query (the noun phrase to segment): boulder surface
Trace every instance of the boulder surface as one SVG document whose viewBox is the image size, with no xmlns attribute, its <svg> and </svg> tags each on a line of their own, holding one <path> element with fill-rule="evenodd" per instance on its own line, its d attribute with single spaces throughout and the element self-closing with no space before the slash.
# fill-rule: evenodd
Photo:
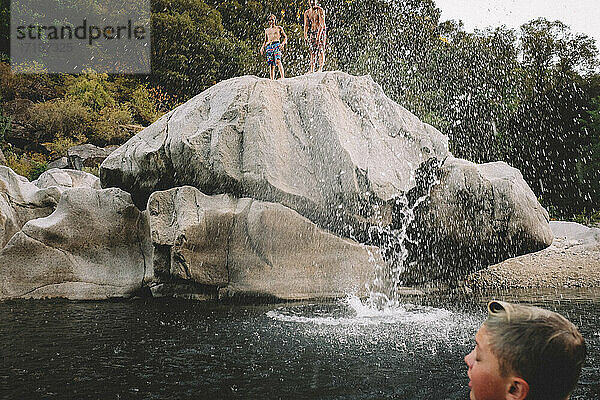
<svg viewBox="0 0 600 400">
<path fill-rule="evenodd" d="M 343 239 L 324 231 L 307 219 L 283 205 L 259 201 L 248 198 L 237 199 L 225 194 L 209 196 L 192 187 L 187 186 L 153 193 L 148 202 L 152 240 L 154 245 L 154 272 L 161 282 L 177 284 L 188 282 L 217 294 L 228 296 L 238 294 L 271 296 L 281 299 L 292 299 L 340 297 L 348 293 L 365 294 L 366 286 L 373 281 L 377 249 L 347 239 Z"/>
<path fill-rule="evenodd" d="M 247 197 L 281 204 L 298 212 L 320 226 L 343 235 L 364 233 L 375 220 L 392 217 L 390 212 L 394 198 L 415 185 L 415 171 L 421 163 L 431 158 L 442 159 L 448 155 L 447 138 L 386 96 L 380 87 L 369 76 L 355 77 L 338 71 L 313 74 L 277 81 L 248 76 L 231 79 L 217 84 L 165 115 L 110 155 L 101 165 L 100 176 L 103 187 L 119 187 L 131 193 L 137 205 L 143 208 L 152 191 L 187 185 L 193 186 L 207 194 L 229 193 L 239 198 Z"/>
<path fill-rule="evenodd" d="M 95 189 L 101 189 L 99 177 L 84 171 L 65 169 L 58 169 L 50 169 L 41 174 L 38 179 L 32 182 L 35 185 L 39 188 L 57 187 L 62 192 L 70 188 L 85 187 Z"/>
<path fill-rule="evenodd" d="M 553 234 L 549 224 L 549 216 L 521 175 L 520 171 L 503 162 L 495 162 L 479 165 L 463 160 L 450 157 L 443 164 L 439 172 L 439 182 L 433 185 L 429 196 L 417 213 L 413 234 L 416 239 L 411 254 L 411 264 L 407 269 L 404 280 L 408 283 L 423 282 L 424 278 L 428 280 L 445 278 L 456 280 L 470 273 L 509 258 L 544 249 L 552 244 Z"/>
<path fill-rule="evenodd" d="M 62 195 L 56 210 L 49 216 L 29 221 L 9 242 L 0 253 L 0 299 L 62 297 L 73 299 L 101 299 L 130 296 L 143 286 L 144 281 L 151 278 L 152 246 L 150 240 L 148 220 L 146 214 L 139 211 L 132 202 L 129 194 L 118 189 L 96 190 L 88 188 L 67 189 Z"/>
<path fill-rule="evenodd" d="M 26 178 L 16 174 L 10 167 L 0 166 L 0 248 L 5 246 L 12 236 L 18 232 L 26 222 L 30 220 L 50 215 L 56 208 L 60 198 L 60 191 L 56 187 L 40 188 L 29 182 Z"/>
</svg>

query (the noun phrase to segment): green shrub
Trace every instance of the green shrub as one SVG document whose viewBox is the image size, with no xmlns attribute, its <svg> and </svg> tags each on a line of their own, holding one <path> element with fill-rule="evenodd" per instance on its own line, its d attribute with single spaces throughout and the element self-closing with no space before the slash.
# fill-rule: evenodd
<svg viewBox="0 0 600 400">
<path fill-rule="evenodd" d="M 43 141 L 53 142 L 59 138 L 72 138 L 78 141 L 85 137 L 90 128 L 90 124 L 92 120 L 92 115 L 89 110 L 78 101 L 71 98 L 63 98 L 34 104 L 29 111 L 30 121 L 33 130 L 40 133 L 40 139 Z"/>
<path fill-rule="evenodd" d="M 132 136 L 134 132 L 132 126 L 133 118 L 127 106 L 117 106 L 113 107 L 108 107 L 104 108 L 98 112 L 96 121 L 94 121 L 91 132 L 88 136 L 92 143 L 99 146 L 105 146 L 111 144 L 122 144 Z"/>
<path fill-rule="evenodd" d="M 1 108 L 0 109 L 0 140 L 4 139 L 6 133 L 10 132 L 12 119 L 8 116 L 4 115 Z"/>
<path fill-rule="evenodd" d="M 98 111 L 106 107 L 111 107 L 115 105 L 116 90 L 115 85 L 108 80 L 108 74 L 100 74 L 93 72 L 89 72 L 75 77 L 69 76 L 66 80 L 65 84 L 67 96 L 73 97 L 79 100 L 85 106 L 94 111 Z"/>
<path fill-rule="evenodd" d="M 26 177 L 31 181 L 37 179 L 43 172 L 47 170 L 47 160 L 44 155 L 36 153 L 17 155 L 13 153 L 8 153 L 6 157 L 7 161 L 7 166 L 20 175 Z"/>
<path fill-rule="evenodd" d="M 49 151 L 52 158 L 57 159 L 61 157 L 67 156 L 67 152 L 69 148 L 85 143 L 87 140 L 85 136 L 79 135 L 80 136 L 70 137 L 58 136 L 51 142 L 47 142 L 43 144 L 45 148 Z"/>
<path fill-rule="evenodd" d="M 48 75 L 38 64 L 34 64 L 21 66 L 14 71 L 7 62 L 0 62 L 0 95 L 4 101 L 8 101 L 18 99 L 28 99 L 34 101 L 44 101 L 61 96 L 62 92 L 60 83 L 64 80 L 62 75 Z"/>
<path fill-rule="evenodd" d="M 150 93 L 146 87 L 140 84 L 131 95 L 130 105 L 136 117 L 145 125 L 149 125 L 158 119 L 159 115 L 156 108 L 156 104 L 151 97 Z"/>
</svg>

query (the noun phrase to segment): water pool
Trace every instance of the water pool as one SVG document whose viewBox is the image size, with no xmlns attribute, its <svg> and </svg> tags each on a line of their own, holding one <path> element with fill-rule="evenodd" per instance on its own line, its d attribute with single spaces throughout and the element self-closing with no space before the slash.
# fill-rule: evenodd
<svg viewBox="0 0 600 400">
<path fill-rule="evenodd" d="M 0 303 L 0 338 L 1 342 L 0 397 L 8 399 L 379 399 L 468 399 L 466 368 L 463 358 L 473 345 L 473 336 L 484 318 L 484 300 L 448 302 L 429 301 L 429 306 L 403 304 L 400 308 L 384 313 L 373 312 L 356 304 L 356 299 L 326 303 L 294 303 L 274 305 L 229 305 L 178 300 L 151 300 L 113 302 L 20 301 Z M 579 326 L 588 343 L 589 355 L 581 381 L 571 399 L 597 400 L 600 395 L 600 300 L 570 299 L 554 292 L 552 296 L 526 298 L 531 302 L 561 312 Z"/>
</svg>

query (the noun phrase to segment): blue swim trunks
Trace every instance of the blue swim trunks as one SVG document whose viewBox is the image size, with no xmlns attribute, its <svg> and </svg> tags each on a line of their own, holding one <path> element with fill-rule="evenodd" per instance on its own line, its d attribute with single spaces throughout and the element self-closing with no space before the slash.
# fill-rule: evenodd
<svg viewBox="0 0 600 400">
<path fill-rule="evenodd" d="M 277 60 L 280 60 L 282 55 L 280 47 L 280 42 L 277 41 L 267 45 L 266 50 L 266 59 L 269 66 L 275 66 Z"/>
</svg>

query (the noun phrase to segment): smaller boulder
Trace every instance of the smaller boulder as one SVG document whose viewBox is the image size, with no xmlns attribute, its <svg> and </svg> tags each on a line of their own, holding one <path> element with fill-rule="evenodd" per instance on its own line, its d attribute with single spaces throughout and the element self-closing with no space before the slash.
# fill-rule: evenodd
<svg viewBox="0 0 600 400">
<path fill-rule="evenodd" d="M 84 187 L 101 190 L 100 179 L 95 175 L 82 171 L 66 169 L 49 169 L 40 175 L 33 183 L 40 188 L 57 187 L 62 192 L 67 189 L 80 187 Z"/>
<path fill-rule="evenodd" d="M 412 247 L 412 256 L 405 275 L 405 283 L 418 283 L 439 279 L 455 281 L 472 272 L 513 257 L 543 249 L 551 245 L 553 237 L 549 224 L 549 216 L 521 175 L 520 171 L 503 162 L 496 162 L 478 165 L 465 160 L 448 158 L 441 167 L 439 183 L 433 186 L 429 197 L 422 208 L 418 208 L 414 228 L 415 243 Z"/>
<path fill-rule="evenodd" d="M 551 221 L 550 224 L 554 237 L 554 241 L 552 246 L 558 249 L 569 250 L 577 250 L 600 251 L 600 228 L 588 227 L 579 223 L 562 221 Z"/>
<path fill-rule="evenodd" d="M 67 157 L 62 157 L 49 163 L 48 164 L 48 169 L 64 169 L 68 168 L 69 163 Z"/>
<path fill-rule="evenodd" d="M 172 282 L 174 287 L 184 282 L 201 287 L 212 287 L 222 295 L 256 295 L 286 299 L 296 299 L 340 297 L 350 293 L 364 295 L 368 284 L 373 282 L 376 259 L 381 262 L 377 248 L 338 237 L 319 228 L 311 221 L 283 205 L 246 198 L 239 199 L 226 195 L 205 195 L 195 188 L 188 186 L 153 193 L 148 202 L 152 240 L 154 244 L 154 274 L 163 282 Z"/>
<path fill-rule="evenodd" d="M 129 194 L 119 189 L 96 190 L 87 188 L 76 188 L 64 191 L 55 212 L 47 217 L 30 221 L 14 236 L 0 253 L 0 299 L 19 298 L 44 298 L 59 297 L 82 300 L 93 300 L 117 297 L 128 297 L 138 292 L 151 277 L 152 246 L 150 240 L 147 214 L 139 211 L 133 204 Z"/>
<path fill-rule="evenodd" d="M 84 144 L 69 148 L 67 153 L 69 169 L 81 170 L 85 167 L 93 168 L 98 166 L 114 151 L 119 147 L 117 146 L 110 146 L 103 148 L 95 146 L 91 144 Z"/>
</svg>

